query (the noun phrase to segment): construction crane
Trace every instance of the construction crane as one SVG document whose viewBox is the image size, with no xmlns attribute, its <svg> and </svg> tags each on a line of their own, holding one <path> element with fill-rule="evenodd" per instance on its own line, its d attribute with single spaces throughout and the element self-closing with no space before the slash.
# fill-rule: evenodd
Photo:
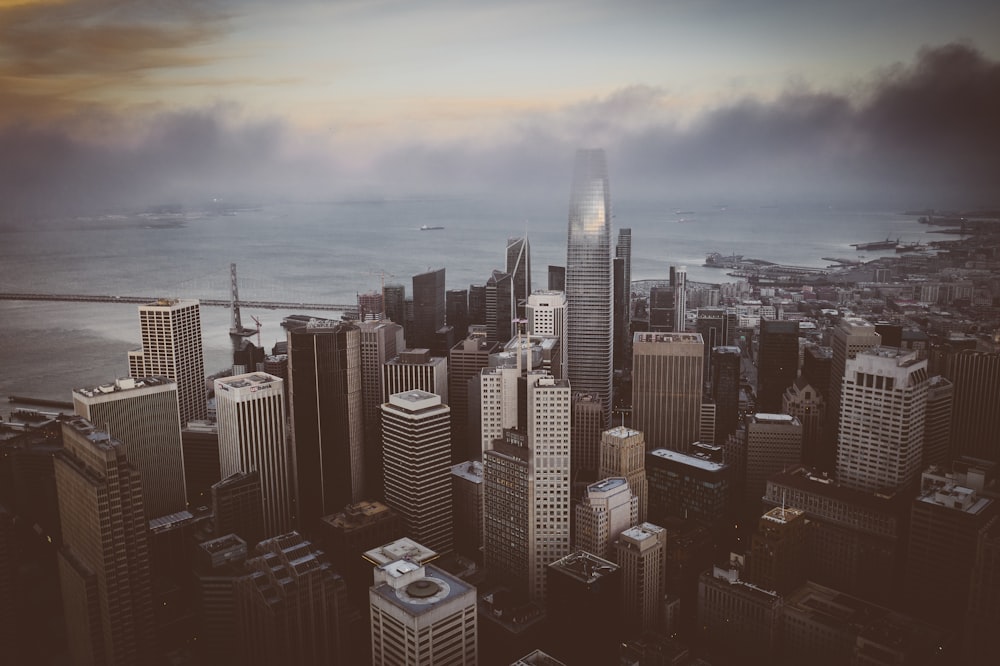
<svg viewBox="0 0 1000 666">
<path fill-rule="evenodd" d="M 256 325 L 257 346 L 262 348 L 261 341 L 261 329 L 262 325 L 260 319 L 255 316 L 251 315 L 251 319 L 252 318 Z"/>
</svg>

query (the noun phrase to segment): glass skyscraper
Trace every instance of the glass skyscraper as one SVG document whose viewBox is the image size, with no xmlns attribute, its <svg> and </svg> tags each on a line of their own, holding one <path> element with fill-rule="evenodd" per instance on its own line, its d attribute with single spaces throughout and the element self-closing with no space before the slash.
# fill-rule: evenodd
<svg viewBox="0 0 1000 666">
<path fill-rule="evenodd" d="M 609 422 L 612 389 L 613 292 L 610 244 L 610 193 L 605 154 L 602 149 L 579 150 L 576 159 L 569 211 L 567 260 L 565 286 L 568 305 L 568 329 L 567 334 L 569 365 L 568 374 L 573 392 L 592 393 L 601 399 L 605 413 L 605 428 Z"/>
</svg>

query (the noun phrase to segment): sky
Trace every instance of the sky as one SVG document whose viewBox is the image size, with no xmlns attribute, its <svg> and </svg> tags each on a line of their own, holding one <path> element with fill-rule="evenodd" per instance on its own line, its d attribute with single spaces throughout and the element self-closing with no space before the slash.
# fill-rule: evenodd
<svg viewBox="0 0 1000 666">
<path fill-rule="evenodd" d="M 601 146 L 608 152 L 613 194 L 638 198 L 881 203 L 916 206 L 1000 207 L 1000 7 L 994 0 L 536 0 L 349 0 L 266 2 L 255 0 L 0 0 L 0 219 L 172 202 L 194 203 L 218 196 L 230 200 L 334 200 L 339 198 L 488 195 L 515 199 L 567 195 L 574 150 Z"/>
</svg>

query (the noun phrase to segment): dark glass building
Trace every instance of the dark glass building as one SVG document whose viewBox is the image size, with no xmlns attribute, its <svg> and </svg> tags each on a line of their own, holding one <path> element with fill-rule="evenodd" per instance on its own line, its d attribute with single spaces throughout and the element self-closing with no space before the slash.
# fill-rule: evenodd
<svg viewBox="0 0 1000 666">
<path fill-rule="evenodd" d="M 780 413 L 782 408 L 782 401 L 785 390 L 794 382 L 798 372 L 798 322 L 779 320 L 761 320 L 758 353 L 758 381 L 757 412 Z"/>
<path fill-rule="evenodd" d="M 435 347 L 435 340 L 437 332 L 445 325 L 446 310 L 445 293 L 445 269 L 441 268 L 413 276 L 412 281 L 413 295 L 413 330 L 406 330 L 406 336 L 407 344 L 411 347 L 419 347 L 431 349 Z"/>
</svg>

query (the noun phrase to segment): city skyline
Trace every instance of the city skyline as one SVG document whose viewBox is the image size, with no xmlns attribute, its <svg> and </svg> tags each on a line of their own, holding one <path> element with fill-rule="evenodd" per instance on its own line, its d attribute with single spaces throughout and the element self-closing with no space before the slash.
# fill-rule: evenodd
<svg viewBox="0 0 1000 666">
<path fill-rule="evenodd" d="M 0 145 L 18 167 L 0 172 L 0 191 L 12 216 L 106 206 L 235 199 L 396 197 L 501 189 L 534 198 L 560 185 L 561 156 L 576 146 L 612 146 L 621 196 L 649 195 L 667 185 L 675 191 L 713 198 L 723 191 L 759 198 L 899 201 L 909 195 L 989 205 L 998 166 L 983 156 L 995 150 L 1000 9 L 987 0 L 970 0 L 947 8 L 933 2 L 850 2 L 804 6 L 774 0 L 653 3 L 458 3 L 442 0 L 413 7 L 397 2 L 287 3 L 278 8 L 254 2 L 119 5 L 109 0 L 6 0 L 0 4 Z"/>
</svg>

